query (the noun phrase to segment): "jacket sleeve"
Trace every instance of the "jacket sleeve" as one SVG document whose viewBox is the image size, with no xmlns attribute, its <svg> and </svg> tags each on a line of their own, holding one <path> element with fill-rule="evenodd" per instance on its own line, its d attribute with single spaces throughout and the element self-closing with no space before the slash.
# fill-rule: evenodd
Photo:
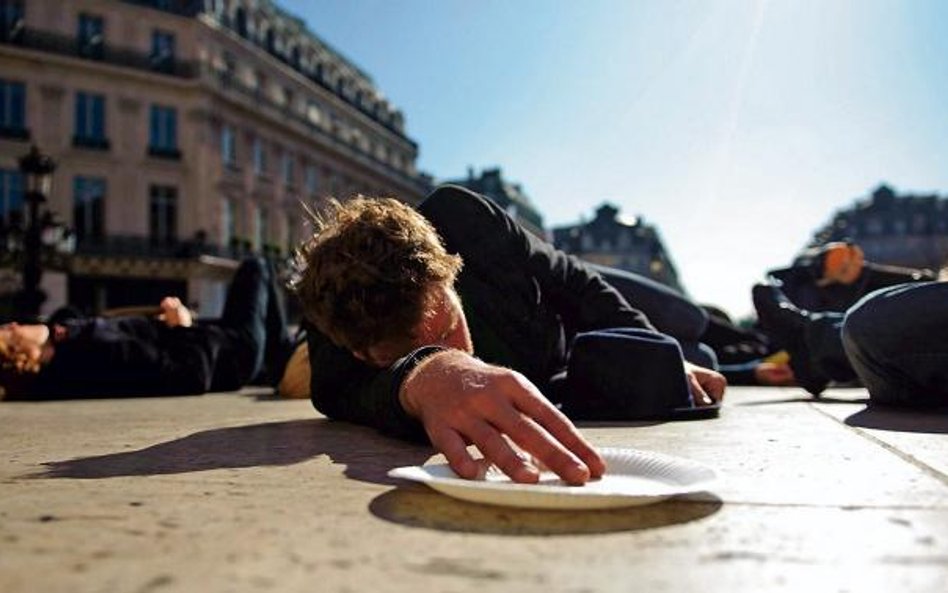
<svg viewBox="0 0 948 593">
<path fill-rule="evenodd" d="M 612 327 L 631 327 L 655 330 L 645 314 L 631 306 L 620 293 L 606 282 L 600 274 L 576 258 L 561 251 L 525 230 L 492 201 L 461 187 L 448 185 L 435 190 L 418 208 L 441 234 L 448 249 L 461 254 L 466 264 L 490 266 L 497 262 L 506 265 L 508 260 L 536 280 L 543 295 L 568 327 L 578 332 Z"/>
<path fill-rule="evenodd" d="M 399 401 L 398 394 L 403 379 L 420 361 L 444 348 L 427 346 L 411 352 L 388 368 L 376 368 L 357 359 L 348 351 L 336 345 L 310 324 L 306 324 L 307 340 L 310 357 L 311 379 L 311 400 L 315 408 L 327 417 L 373 427 L 391 436 L 427 443 L 427 437 L 420 421 L 406 413 Z"/>
</svg>

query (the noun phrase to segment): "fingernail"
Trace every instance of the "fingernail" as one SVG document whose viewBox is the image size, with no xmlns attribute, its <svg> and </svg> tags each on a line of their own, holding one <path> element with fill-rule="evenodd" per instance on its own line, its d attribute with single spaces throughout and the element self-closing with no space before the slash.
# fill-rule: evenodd
<svg viewBox="0 0 948 593">
<path fill-rule="evenodd" d="M 576 464 L 571 467 L 569 472 L 571 475 L 567 482 L 574 484 L 578 484 L 580 485 L 586 483 L 590 477 L 590 471 L 588 467 L 582 464 Z"/>
<path fill-rule="evenodd" d="M 521 483 L 535 483 L 539 481 L 539 472 L 530 466 L 520 466 L 515 472 L 514 480 Z"/>
</svg>

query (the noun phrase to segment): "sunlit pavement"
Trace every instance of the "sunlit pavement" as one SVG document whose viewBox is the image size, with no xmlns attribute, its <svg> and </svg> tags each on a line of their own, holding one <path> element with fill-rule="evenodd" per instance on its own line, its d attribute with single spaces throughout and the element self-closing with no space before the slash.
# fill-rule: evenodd
<svg viewBox="0 0 948 593">
<path fill-rule="evenodd" d="M 725 478 L 709 494 L 617 511 L 571 512 L 518 511 L 464 503 L 385 476 L 391 467 L 425 463 L 431 450 L 387 439 L 367 430 L 318 418 L 307 401 L 278 401 L 254 391 L 198 397 L 0 405 L 0 590 L 5 593 L 65 591 L 262 591 L 351 592 L 374 591 L 763 591 L 948 591 L 948 417 L 865 410 L 863 390 L 834 390 L 816 402 L 797 389 L 732 388 L 723 414 L 718 420 L 640 425 L 585 425 L 582 430 L 598 445 L 635 447 L 688 457 L 716 466 Z"/>
</svg>

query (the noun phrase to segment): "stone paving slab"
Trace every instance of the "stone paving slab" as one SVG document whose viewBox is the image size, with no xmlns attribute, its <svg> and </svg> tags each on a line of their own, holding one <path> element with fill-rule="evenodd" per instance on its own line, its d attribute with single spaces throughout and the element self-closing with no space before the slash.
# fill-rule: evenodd
<svg viewBox="0 0 948 593">
<path fill-rule="evenodd" d="M 441 460 L 430 449 L 390 440 L 366 429 L 319 418 L 307 402 L 273 400 L 255 391 L 197 397 L 0 405 L 0 591 L 11 593 L 42 591 L 459 591 L 932 591 L 948 591 L 948 480 L 944 471 L 948 448 L 940 416 L 871 417 L 860 402 L 862 390 L 837 390 L 815 403 L 797 389 L 734 388 L 719 420 L 674 423 L 588 424 L 581 428 L 597 445 L 634 447 L 690 457 L 717 466 L 726 478 L 710 493 L 630 509 L 576 513 L 506 510 L 456 501 L 419 486 L 386 478 L 389 468 Z"/>
</svg>

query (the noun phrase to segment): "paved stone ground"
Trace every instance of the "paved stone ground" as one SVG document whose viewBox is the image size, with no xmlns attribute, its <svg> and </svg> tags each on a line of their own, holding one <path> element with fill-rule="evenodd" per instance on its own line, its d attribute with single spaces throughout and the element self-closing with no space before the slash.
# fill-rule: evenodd
<svg viewBox="0 0 948 593">
<path fill-rule="evenodd" d="M 189 398 L 0 404 L 0 592 L 298 591 L 315 592 L 409 591 L 413 592 L 686 591 L 948 591 L 948 417 L 866 410 L 863 390 L 835 390 L 817 404 L 796 389 L 732 388 L 721 419 L 698 422 L 583 426 L 584 432 L 598 445 L 630 446 L 694 458 L 718 467 L 725 478 L 713 492 L 631 509 L 574 513 L 508 510 L 455 501 L 420 486 L 396 482 L 385 476 L 391 467 L 423 463 L 433 456 L 430 450 L 386 439 L 368 430 L 319 418 L 307 402 L 274 400 L 254 391 Z"/>
</svg>

